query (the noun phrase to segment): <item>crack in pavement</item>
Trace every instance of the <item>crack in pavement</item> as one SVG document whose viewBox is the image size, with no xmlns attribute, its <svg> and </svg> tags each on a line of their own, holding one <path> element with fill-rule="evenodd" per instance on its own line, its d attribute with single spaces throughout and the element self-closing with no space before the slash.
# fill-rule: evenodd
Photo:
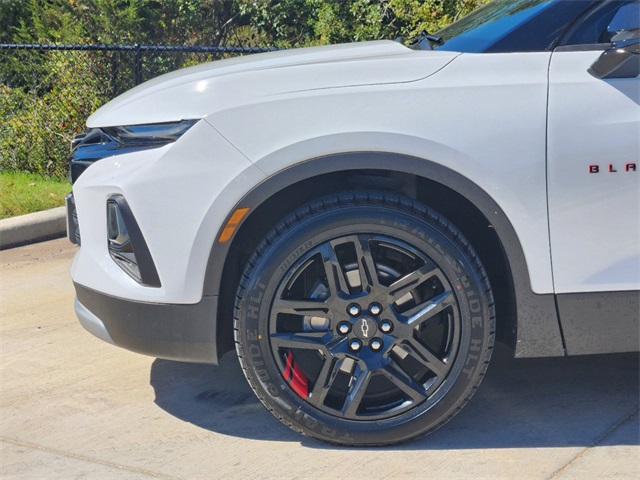
<svg viewBox="0 0 640 480">
<path fill-rule="evenodd" d="M 105 466 L 120 470 L 123 470 L 165 480 L 177 480 L 173 477 L 171 477 L 155 472 L 151 471 L 114 463 L 93 458 L 47 447 L 32 443 L 5 437 L 0 437 L 0 441 L 23 447 L 45 452 L 56 455 L 77 460 Z"/>
<path fill-rule="evenodd" d="M 620 420 L 602 435 L 598 439 L 575 456 L 566 464 L 554 472 L 547 480 L 553 480 L 583 457 L 590 451 L 601 443 L 617 429 L 629 421 L 640 412 L 640 407 Z"/>
</svg>

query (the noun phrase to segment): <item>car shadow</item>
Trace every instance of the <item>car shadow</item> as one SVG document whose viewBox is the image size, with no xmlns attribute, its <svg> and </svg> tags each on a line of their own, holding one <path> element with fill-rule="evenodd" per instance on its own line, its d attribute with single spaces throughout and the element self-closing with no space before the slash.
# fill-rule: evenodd
<svg viewBox="0 0 640 480">
<path fill-rule="evenodd" d="M 507 349 L 498 344 L 485 379 L 474 396 L 461 412 L 444 427 L 432 434 L 407 444 L 390 448 L 429 450 L 446 449 L 592 446 L 618 424 L 633 421 L 636 426 L 628 436 L 615 436 L 616 444 L 639 445 L 638 421 L 640 357 L 638 353 L 539 359 L 513 359 Z M 157 359 L 152 364 L 150 380 L 156 396 L 155 403 L 171 415 L 213 432 L 251 439 L 300 442 L 311 448 L 338 448 L 300 436 L 277 421 L 259 402 L 246 382 L 234 352 L 222 357 L 219 366 L 199 365 Z"/>
</svg>

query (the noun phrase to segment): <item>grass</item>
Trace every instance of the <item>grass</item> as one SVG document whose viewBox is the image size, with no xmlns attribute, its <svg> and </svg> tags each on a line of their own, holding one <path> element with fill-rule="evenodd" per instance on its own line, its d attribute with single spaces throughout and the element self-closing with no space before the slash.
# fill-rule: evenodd
<svg viewBox="0 0 640 480">
<path fill-rule="evenodd" d="M 68 181 L 61 179 L 44 178 L 39 174 L 11 171 L 2 171 L 0 175 L 0 219 L 22 215 L 57 207 L 64 205 L 64 198 L 71 190 L 71 186 Z"/>
</svg>

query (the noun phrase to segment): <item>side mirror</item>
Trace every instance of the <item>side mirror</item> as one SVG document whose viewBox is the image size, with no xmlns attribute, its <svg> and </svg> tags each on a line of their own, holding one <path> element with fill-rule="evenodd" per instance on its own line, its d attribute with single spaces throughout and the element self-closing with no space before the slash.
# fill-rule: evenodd
<svg viewBox="0 0 640 480">
<path fill-rule="evenodd" d="M 640 2 L 634 1 L 620 7 L 609 23 L 606 31 L 613 45 L 602 53 L 602 54 L 591 66 L 587 71 L 593 76 L 600 79 L 623 78 L 632 78 L 640 75 Z"/>
<path fill-rule="evenodd" d="M 613 46 L 604 51 L 588 70 L 591 75 L 599 79 L 626 78 L 632 78 L 640 75 L 640 38 L 619 42 L 614 42 Z"/>
</svg>

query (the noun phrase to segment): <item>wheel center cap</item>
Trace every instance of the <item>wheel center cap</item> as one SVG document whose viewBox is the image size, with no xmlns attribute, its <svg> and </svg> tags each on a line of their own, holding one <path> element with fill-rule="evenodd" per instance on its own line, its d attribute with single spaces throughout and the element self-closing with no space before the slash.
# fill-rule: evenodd
<svg viewBox="0 0 640 480">
<path fill-rule="evenodd" d="M 353 332 L 361 339 L 367 340 L 374 337 L 377 332 L 377 326 L 375 321 L 372 317 L 366 316 L 360 316 L 353 325 Z"/>
</svg>

